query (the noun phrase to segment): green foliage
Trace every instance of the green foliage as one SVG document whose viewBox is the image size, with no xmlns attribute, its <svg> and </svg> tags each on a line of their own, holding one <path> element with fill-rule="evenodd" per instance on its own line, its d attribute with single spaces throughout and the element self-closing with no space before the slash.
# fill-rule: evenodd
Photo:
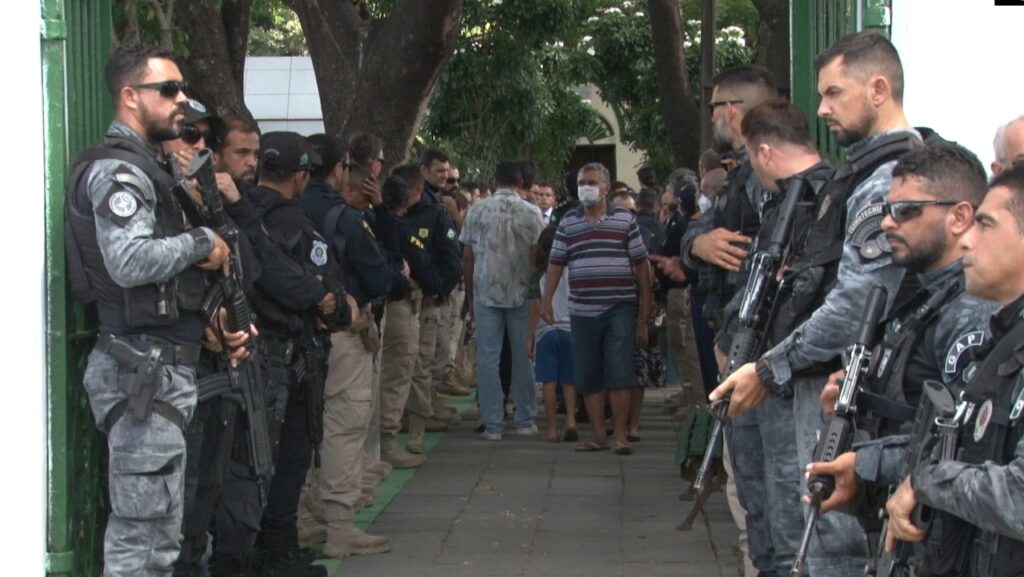
<svg viewBox="0 0 1024 577">
<path fill-rule="evenodd" d="M 587 23 L 587 33 L 581 45 L 594 56 L 589 78 L 598 88 L 602 98 L 615 110 L 622 140 L 633 149 L 644 153 L 646 162 L 654 168 L 657 174 L 668 174 L 674 167 L 659 100 L 659 91 L 649 19 L 645 2 L 624 0 L 616 2 L 608 1 Z M 732 66 L 749 63 L 753 51 L 746 45 L 744 31 L 735 25 L 719 30 L 716 39 L 716 68 L 720 70 Z M 700 105 L 700 19 L 686 21 L 684 27 L 684 49 L 690 85 L 696 104 Z"/>
<path fill-rule="evenodd" d="M 573 89 L 583 83 L 589 55 L 578 50 L 583 23 L 593 12 L 597 2 L 590 0 L 535 0 L 528 2 L 509 0 L 467 0 L 464 11 L 463 34 L 432 98 L 426 120 L 421 129 L 421 138 L 433 144 L 444 146 L 471 178 L 489 178 L 499 160 L 526 158 L 534 160 L 543 179 L 560 181 L 562 167 L 573 151 L 578 137 L 594 132 L 599 121 L 593 108 Z"/>
<path fill-rule="evenodd" d="M 301 56 L 309 54 L 302 29 L 297 15 L 280 0 L 253 0 L 250 34 L 247 52 L 251 56 Z"/>
</svg>

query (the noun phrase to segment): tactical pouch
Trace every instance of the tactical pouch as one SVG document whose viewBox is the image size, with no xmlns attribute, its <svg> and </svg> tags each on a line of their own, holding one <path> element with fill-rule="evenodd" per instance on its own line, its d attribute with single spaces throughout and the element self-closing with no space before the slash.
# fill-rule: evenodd
<svg viewBox="0 0 1024 577">
<path fill-rule="evenodd" d="M 366 351 L 372 354 L 376 354 L 380 350 L 382 345 L 379 330 L 374 320 L 371 312 L 368 311 L 364 314 L 370 319 L 366 327 L 359 332 L 360 338 Z"/>
<path fill-rule="evenodd" d="M 176 296 L 176 278 L 164 283 L 146 285 L 124 289 L 126 323 L 131 327 L 154 326 L 167 326 L 176 323 L 179 318 L 179 310 Z"/>
<path fill-rule="evenodd" d="M 970 525 L 959 519 L 941 511 L 933 511 L 933 515 L 926 539 L 921 545 L 924 550 L 924 556 L 918 556 L 920 565 L 933 577 L 951 577 L 965 574 L 970 547 L 973 537 L 973 531 Z"/>
</svg>

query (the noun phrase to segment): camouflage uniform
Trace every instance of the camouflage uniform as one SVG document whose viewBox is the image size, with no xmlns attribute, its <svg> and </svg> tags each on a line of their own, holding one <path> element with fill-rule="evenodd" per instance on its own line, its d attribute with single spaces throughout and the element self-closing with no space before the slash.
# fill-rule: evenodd
<svg viewBox="0 0 1024 577">
<path fill-rule="evenodd" d="M 179 413 L 182 421 L 176 423 L 156 411 L 146 420 L 138 420 L 129 413 L 108 423 L 111 412 L 127 398 L 118 381 L 129 377 L 128 370 L 107 353 L 95 348 L 89 356 L 84 382 L 97 425 L 107 431 L 109 452 L 109 489 L 111 509 L 104 539 L 105 576 L 169 576 L 179 553 L 179 533 L 182 519 L 183 479 L 185 464 L 185 440 L 181 426 L 191 418 L 196 403 L 195 366 L 180 364 L 164 364 L 155 402 L 167 404 Z M 92 163 L 77 194 L 86 196 L 91 205 L 98 248 L 102 254 L 106 274 L 121 287 L 135 287 L 169 281 L 209 255 L 215 239 L 211 230 L 199 227 L 171 237 L 155 238 L 158 204 L 162 201 L 150 176 L 139 167 L 122 160 L 97 160 Z M 180 319 L 171 326 L 131 328 L 131 334 L 118 333 L 116 318 L 121 312 L 99 298 L 100 333 L 113 333 L 139 350 L 148 351 L 152 344 L 198 346 L 203 326 L 197 313 L 182 311 Z M 157 159 L 150 146 L 127 126 L 115 120 L 107 136 L 131 141 Z"/>
<path fill-rule="evenodd" d="M 1019 326 L 1023 321 L 1024 297 L 1020 297 L 992 316 L 988 337 L 990 341 L 981 356 L 986 358 L 964 372 L 970 378 L 963 396 L 970 409 L 962 424 L 959 453 L 956 460 L 927 459 L 915 469 L 910 478 L 916 499 L 922 504 L 953 515 L 967 523 L 968 538 L 964 540 L 969 556 L 968 575 L 979 577 L 1015 577 L 1024 574 L 1024 436 L 1022 413 L 1024 405 L 1024 381 Z M 1006 338 L 1014 338 L 1009 354 L 996 357 L 994 349 Z M 998 362 L 994 367 L 987 366 L 989 361 Z"/>
<path fill-rule="evenodd" d="M 886 289 L 892 303 L 904 278 L 905 269 L 892 264 L 890 249 L 887 244 L 875 245 L 882 250 L 870 250 L 859 238 L 874 243 L 882 234 L 880 205 L 885 202 L 892 185 L 893 160 L 880 165 L 872 174 L 857 185 L 847 198 L 844 238 L 836 283 L 820 307 L 788 336 L 763 355 L 762 360 L 772 372 L 772 381 L 792 389 L 800 470 L 811 462 L 819 431 L 828 428 L 820 406 L 820 394 L 827 381 L 827 376 L 793 376 L 799 372 L 834 361 L 854 338 L 857 323 L 850 320 L 860 318 L 869 291 L 876 285 Z M 812 576 L 846 575 L 861 576 L 868 562 L 869 552 L 866 535 L 855 518 L 847 515 L 824 515 L 818 523 L 808 554 L 807 565 Z M 883 137 L 900 132 L 917 132 L 901 130 L 873 135 L 847 148 L 848 157 L 860 154 L 874 146 Z M 802 476 L 796 480 L 802 484 Z"/>
</svg>

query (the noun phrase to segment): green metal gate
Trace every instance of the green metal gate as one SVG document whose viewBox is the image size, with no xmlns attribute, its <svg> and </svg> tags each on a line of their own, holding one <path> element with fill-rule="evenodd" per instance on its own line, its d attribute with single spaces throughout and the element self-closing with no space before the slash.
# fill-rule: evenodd
<svg viewBox="0 0 1024 577">
<path fill-rule="evenodd" d="M 840 38 L 848 34 L 865 29 L 877 29 L 888 37 L 889 31 L 889 9 L 892 0 L 791 0 L 791 19 L 792 101 L 807 114 L 812 134 L 820 150 L 835 158 L 839 158 L 839 148 L 832 135 L 815 113 L 819 100 L 816 87 L 817 79 L 814 68 L 815 57 Z"/>
<path fill-rule="evenodd" d="M 63 221 L 63 193 L 69 160 L 104 132 L 113 112 L 103 84 L 103 68 L 112 43 L 110 0 L 41 0 L 43 24 L 41 32 L 42 72 L 46 129 L 45 162 L 46 232 L 47 364 L 48 418 L 47 575 L 94 576 L 100 574 L 102 563 L 102 532 L 106 519 L 105 442 L 95 426 L 81 382 L 88 352 L 94 341 L 95 318 L 70 299 L 65 277 Z"/>
</svg>

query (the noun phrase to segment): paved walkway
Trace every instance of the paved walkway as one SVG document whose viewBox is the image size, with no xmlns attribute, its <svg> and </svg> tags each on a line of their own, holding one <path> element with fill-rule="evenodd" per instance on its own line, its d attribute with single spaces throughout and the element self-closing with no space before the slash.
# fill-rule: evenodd
<svg viewBox="0 0 1024 577">
<path fill-rule="evenodd" d="M 397 472 L 392 495 L 383 487 L 377 501 L 391 501 L 364 512 L 363 525 L 371 519 L 369 532 L 391 536 L 393 549 L 389 554 L 345 559 L 331 574 L 352 577 L 518 576 L 525 577 L 739 576 L 735 547 L 737 534 L 721 491 L 713 496 L 691 531 L 680 532 L 675 529 L 691 506 L 677 496 L 687 486 L 674 463 L 675 424 L 660 411 L 666 390 L 650 391 L 642 420 L 642 437 L 632 456 L 617 456 L 609 452 L 584 454 L 572 452 L 573 443 L 545 443 L 541 437 L 520 437 L 509 433 L 502 442 L 482 442 L 472 431 L 475 423 L 469 421 L 436 438 L 426 463 L 415 473 Z M 589 434 L 585 424 L 580 434 Z"/>
</svg>

